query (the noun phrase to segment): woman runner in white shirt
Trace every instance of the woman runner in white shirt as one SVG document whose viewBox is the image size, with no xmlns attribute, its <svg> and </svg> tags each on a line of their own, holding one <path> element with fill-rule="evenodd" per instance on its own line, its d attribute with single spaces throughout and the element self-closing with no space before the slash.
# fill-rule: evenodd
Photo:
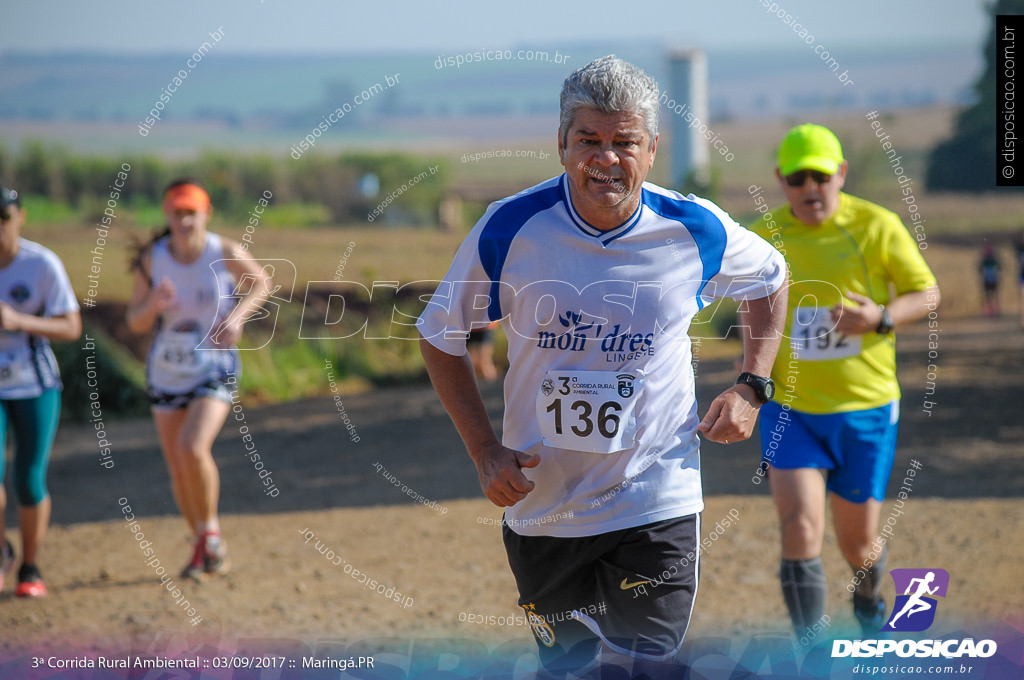
<svg viewBox="0 0 1024 680">
<path fill-rule="evenodd" d="M 230 564 L 218 522 L 219 474 L 211 447 L 229 412 L 240 371 L 237 344 L 244 325 L 268 294 L 269 281 L 256 261 L 236 244 L 206 230 L 212 211 L 208 193 L 195 181 L 184 179 L 173 182 L 165 192 L 163 207 L 168 227 L 140 249 L 133 263 L 133 290 L 126 321 L 133 332 L 142 333 L 156 329 L 147 361 L 147 388 L 153 415 L 170 475 L 175 502 L 195 536 L 194 553 L 181 575 L 198 580 L 228 571 Z M 237 281 L 254 281 L 244 292 L 236 289 Z"/>
<path fill-rule="evenodd" d="M 0 186 L 0 543 L 0 592 L 15 562 L 14 548 L 4 538 L 4 516 L 6 495 L 3 487 L 6 431 L 11 428 L 15 446 L 13 469 L 23 553 L 15 594 L 19 597 L 40 597 L 48 594 L 36 562 L 37 552 L 49 524 L 51 500 L 45 484 L 50 452 L 59 421 L 61 402 L 61 384 L 57 365 L 48 341 L 75 341 L 82 331 L 79 308 L 62 262 L 51 250 L 19 236 L 26 214 L 15 191 Z"/>
</svg>

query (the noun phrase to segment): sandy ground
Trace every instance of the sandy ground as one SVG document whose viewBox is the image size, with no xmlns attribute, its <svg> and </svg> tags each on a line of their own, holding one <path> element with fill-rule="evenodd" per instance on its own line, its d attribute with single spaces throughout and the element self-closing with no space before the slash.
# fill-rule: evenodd
<svg viewBox="0 0 1024 680">
<path fill-rule="evenodd" d="M 516 616 L 516 592 L 495 524 L 502 512 L 481 497 L 474 469 L 430 386 L 422 385 L 346 397 L 343 403 L 360 440 L 353 443 L 327 397 L 243 412 L 280 495 L 269 498 L 243 448 L 238 425 L 229 421 L 214 449 L 222 475 L 221 521 L 235 564 L 229 576 L 205 584 L 180 583 L 176 575 L 190 555 L 186 528 L 176 513 L 151 421 L 118 421 L 108 428 L 116 466 L 101 468 L 94 436 L 89 427 L 64 427 L 59 434 L 48 481 L 54 502 L 53 526 L 39 561 L 52 594 L 41 601 L 19 601 L 7 591 L 0 599 L 0 678 L 18 677 L 30 652 L 51 648 L 114 652 L 224 647 L 261 637 L 263 648 L 330 647 L 330 641 L 443 636 L 532 645 L 529 628 L 460 622 L 460 614 Z M 900 336 L 900 375 L 903 389 L 901 441 L 890 491 L 897 489 L 912 458 L 921 462 L 905 511 L 895 526 L 889 567 L 944 567 L 952 576 L 939 630 L 996 620 L 1020 625 L 1024 611 L 1024 585 L 1020 577 L 1024 546 L 1024 414 L 1019 391 L 1024 370 L 1024 335 L 1011 320 L 966 319 L 942 324 L 938 373 L 931 416 L 922 411 L 929 363 L 923 325 L 906 330 Z M 735 509 L 740 518 L 708 551 L 689 637 L 786 631 L 788 625 L 777 583 L 778 528 L 765 484 L 753 485 L 757 447 L 750 441 L 725 447 L 706 443 L 702 455 L 706 499 L 705 528 Z M 845 586 L 851 576 L 829 532 L 825 552 L 834 631 L 854 633 Z M 130 505 L 143 533 L 200 619 L 195 625 L 160 581 L 123 519 L 122 503 Z M 699 398 L 704 405 L 733 379 L 731 361 L 698 363 Z M 401 603 L 363 588 L 345 569 L 346 562 L 399 594 Z M 385 471 L 438 505 L 433 509 L 414 501 L 382 476 Z M 500 426 L 501 388 L 490 384 L 484 394 L 495 424 Z M 336 554 L 333 562 L 314 548 L 318 541 Z M 892 582 L 883 590 L 892 602 Z"/>
</svg>

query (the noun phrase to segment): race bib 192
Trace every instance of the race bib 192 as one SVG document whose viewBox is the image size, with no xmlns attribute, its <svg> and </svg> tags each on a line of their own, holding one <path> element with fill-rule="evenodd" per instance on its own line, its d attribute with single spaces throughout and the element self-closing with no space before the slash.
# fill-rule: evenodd
<svg viewBox="0 0 1024 680">
<path fill-rule="evenodd" d="M 644 386 L 643 371 L 570 371 L 550 370 L 546 375 L 538 391 L 536 403 L 536 414 L 546 446 L 595 453 L 608 454 L 634 447 L 636 432 L 636 407 Z"/>
<path fill-rule="evenodd" d="M 860 335 L 850 336 L 840 333 L 835 329 L 836 323 L 832 320 L 830 307 L 799 307 L 794 310 L 791 324 L 790 339 L 792 351 L 797 354 L 800 360 L 809 361 L 818 361 L 843 358 L 860 355 L 863 340 Z"/>
</svg>

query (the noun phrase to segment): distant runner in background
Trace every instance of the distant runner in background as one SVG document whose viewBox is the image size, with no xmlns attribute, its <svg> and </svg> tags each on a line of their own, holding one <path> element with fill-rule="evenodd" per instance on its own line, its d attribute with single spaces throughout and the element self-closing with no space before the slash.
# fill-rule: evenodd
<svg viewBox="0 0 1024 680">
<path fill-rule="evenodd" d="M 788 204 L 771 211 L 775 221 L 760 220 L 750 228 L 786 253 L 791 275 L 786 331 L 771 376 L 780 386 L 775 398 L 761 409 L 762 472 L 767 471 L 781 526 L 780 580 L 785 601 L 798 641 L 813 639 L 823 626 L 827 589 L 821 554 L 826 516 L 826 500 L 830 500 L 838 548 L 855 573 L 851 585 L 854 615 L 866 635 L 884 626 L 886 606 L 879 592 L 885 572 L 887 552 L 878 532 L 880 512 L 895 457 L 900 391 L 897 379 L 894 328 L 923 317 L 940 298 L 935 279 L 917 245 L 897 215 L 877 205 L 842 192 L 848 167 L 835 134 L 820 125 L 806 124 L 791 129 L 780 144 L 775 174 Z"/>
<path fill-rule="evenodd" d="M 496 321 L 483 328 L 470 331 L 466 344 L 468 352 L 478 378 L 487 381 L 492 381 L 498 378 L 498 371 L 493 359 L 494 341 L 494 328 L 500 324 Z"/>
<path fill-rule="evenodd" d="M 1001 311 L 999 297 L 999 290 L 1001 275 L 1001 265 L 992 245 L 987 242 L 983 245 L 982 256 L 978 268 L 982 283 L 984 300 L 984 312 L 986 317 L 1001 316 Z"/>
<path fill-rule="evenodd" d="M 81 336 L 81 321 L 78 305 L 62 262 L 51 250 L 19 236 L 26 217 L 17 192 L 0 186 L 0 407 L 0 568 L 0 593 L 4 586 L 4 578 L 12 570 L 16 560 L 12 545 L 4 536 L 6 493 L 3 485 L 8 427 L 12 430 L 15 447 L 13 466 L 23 553 L 15 594 L 19 597 L 41 597 L 48 593 L 36 563 L 39 546 L 47 531 L 51 509 L 51 500 L 46 487 L 46 476 L 51 447 L 58 427 L 61 404 L 61 384 L 58 367 L 48 341 L 72 342 Z"/>
<path fill-rule="evenodd" d="M 147 387 L 151 407 L 170 474 L 174 499 L 195 537 L 193 554 L 181 575 L 198 580 L 227 572 L 230 566 L 217 515 L 220 485 L 219 473 L 212 455 L 212 445 L 230 410 L 232 385 L 236 387 L 241 368 L 237 344 L 246 320 L 259 317 L 259 306 L 270 290 L 270 283 L 260 265 L 236 242 L 227 241 L 205 229 L 213 211 L 207 192 L 194 180 L 174 181 L 165 192 L 163 207 L 168 226 L 152 240 L 140 248 L 132 264 L 133 290 L 127 313 L 128 326 L 137 334 L 156 329 L 146 365 Z M 235 296 L 237 281 L 250 280 L 243 296 Z"/>
</svg>

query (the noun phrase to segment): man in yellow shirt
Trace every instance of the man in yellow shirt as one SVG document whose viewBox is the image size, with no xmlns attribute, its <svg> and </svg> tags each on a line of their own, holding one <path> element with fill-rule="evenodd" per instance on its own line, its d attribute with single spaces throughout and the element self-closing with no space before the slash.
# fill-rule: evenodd
<svg viewBox="0 0 1024 680">
<path fill-rule="evenodd" d="M 867 635 L 885 624 L 885 604 L 878 592 L 887 566 L 884 539 L 878 534 L 881 505 L 894 460 L 900 393 L 896 377 L 894 328 L 922 317 L 939 302 L 939 291 L 917 245 L 896 214 L 869 202 L 841 192 L 848 168 L 838 138 L 823 126 L 804 124 L 789 131 L 779 149 L 776 175 L 789 204 L 764 215 L 752 228 L 785 254 L 791 273 L 786 330 L 771 377 L 779 387 L 773 401 L 761 409 L 762 475 L 768 474 L 781 525 L 782 549 L 780 576 L 784 598 L 799 641 L 825 625 L 826 584 L 820 556 L 824 531 L 826 497 L 830 497 L 839 549 L 854 571 L 852 583 L 854 614 Z"/>
</svg>

